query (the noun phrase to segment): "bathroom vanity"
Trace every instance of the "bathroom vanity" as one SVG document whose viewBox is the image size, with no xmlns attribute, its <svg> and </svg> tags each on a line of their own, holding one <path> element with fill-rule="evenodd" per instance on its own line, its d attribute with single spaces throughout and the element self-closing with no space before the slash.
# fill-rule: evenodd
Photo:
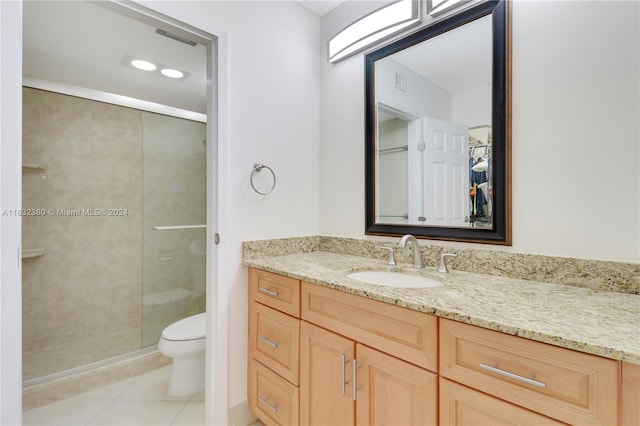
<svg viewBox="0 0 640 426">
<path fill-rule="evenodd" d="M 345 424 L 461 425 L 468 424 L 537 424 L 624 425 L 637 424 L 640 395 L 640 337 L 638 333 L 639 296 L 454 271 L 445 275 L 426 270 L 419 273 L 441 281 L 443 286 L 420 289 L 394 288 L 358 282 L 346 276 L 356 270 L 388 270 L 383 260 L 323 252 L 309 252 L 244 260 L 249 267 L 249 312 L 248 399 L 251 409 L 264 423 L 284 425 Z M 417 273 L 407 266 L 394 269 L 411 274 Z"/>
</svg>

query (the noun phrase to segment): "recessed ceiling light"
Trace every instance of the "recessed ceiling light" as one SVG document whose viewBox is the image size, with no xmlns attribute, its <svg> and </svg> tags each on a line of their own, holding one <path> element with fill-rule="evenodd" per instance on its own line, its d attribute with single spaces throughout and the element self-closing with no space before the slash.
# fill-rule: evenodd
<svg viewBox="0 0 640 426">
<path fill-rule="evenodd" d="M 164 76 L 171 78 L 178 79 L 183 78 L 184 74 L 184 73 L 178 70 L 173 69 L 169 68 L 165 68 L 160 71 Z"/>
<path fill-rule="evenodd" d="M 150 62 L 143 60 L 136 59 L 131 61 L 131 65 L 135 67 L 136 68 L 147 71 L 153 71 L 157 69 L 156 65 Z"/>
</svg>

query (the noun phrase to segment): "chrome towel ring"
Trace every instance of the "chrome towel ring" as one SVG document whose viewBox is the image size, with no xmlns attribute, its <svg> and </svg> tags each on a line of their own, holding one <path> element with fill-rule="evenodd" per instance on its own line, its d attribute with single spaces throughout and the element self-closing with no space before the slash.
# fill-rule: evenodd
<svg viewBox="0 0 640 426">
<path fill-rule="evenodd" d="M 250 181 L 252 187 L 254 191 L 261 195 L 267 195 L 271 193 L 274 189 L 276 184 L 276 177 L 274 172 L 269 166 L 259 163 L 254 163 L 253 170 L 251 174 Z M 256 187 L 254 183 L 254 176 L 258 173 L 264 169 L 267 169 L 271 173 L 273 178 L 273 182 L 271 187 L 269 191 L 263 192 L 259 191 Z"/>
</svg>

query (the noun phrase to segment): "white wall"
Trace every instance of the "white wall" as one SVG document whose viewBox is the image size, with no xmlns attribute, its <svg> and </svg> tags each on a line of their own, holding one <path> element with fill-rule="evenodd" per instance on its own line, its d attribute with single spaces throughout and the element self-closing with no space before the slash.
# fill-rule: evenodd
<svg viewBox="0 0 640 426">
<path fill-rule="evenodd" d="M 513 5 L 513 129 L 512 144 L 513 244 L 512 248 L 483 247 L 517 252 L 620 261 L 640 262 L 640 150 L 639 107 L 640 3 L 625 1 L 561 1 L 547 2 L 516 0 Z M 359 54 L 334 64 L 322 62 L 320 234 L 364 238 L 364 54 Z M 358 9 L 348 2 L 322 18 L 322 39 L 323 43 L 348 23 L 378 7 L 379 3 L 358 2 Z M 449 243 L 458 246 L 481 247 L 477 245 Z"/>
<path fill-rule="evenodd" d="M 229 403 L 231 407 L 246 399 L 247 290 L 247 274 L 242 262 L 241 241 L 292 236 L 318 235 L 319 229 L 319 179 L 318 162 L 319 148 L 320 58 L 318 50 L 320 18 L 294 2 L 189 2 L 180 5 L 189 8 L 191 13 L 204 15 L 229 31 L 230 84 L 229 89 L 229 184 L 230 205 L 220 207 L 227 209 L 230 220 L 228 234 L 221 237 L 227 241 L 230 252 L 226 254 L 232 271 L 233 281 L 218 284 L 229 288 Z M 255 162 L 264 163 L 273 169 L 277 177 L 276 189 L 268 196 L 257 195 L 251 188 L 249 179 Z"/>
</svg>

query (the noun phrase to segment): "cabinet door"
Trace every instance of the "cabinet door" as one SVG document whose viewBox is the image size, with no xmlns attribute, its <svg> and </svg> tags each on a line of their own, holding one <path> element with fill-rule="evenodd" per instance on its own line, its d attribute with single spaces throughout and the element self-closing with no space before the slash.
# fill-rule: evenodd
<svg viewBox="0 0 640 426">
<path fill-rule="evenodd" d="M 491 425 L 496 426 L 500 425 L 527 426 L 561 426 L 565 424 L 546 417 L 509 403 L 450 381 L 440 377 L 439 401 L 440 407 L 440 424 L 454 426 L 484 426 Z"/>
<path fill-rule="evenodd" d="M 351 380 L 351 364 L 355 354 L 355 343 L 351 340 L 308 323 L 302 321 L 301 325 L 300 368 L 300 425 L 330 425 L 334 426 L 353 425 L 355 420 L 355 402 L 352 395 Z"/>
<path fill-rule="evenodd" d="M 375 425 L 437 425 L 437 375 L 411 364 L 358 343 L 356 353 L 358 366 L 357 373 L 357 385 L 360 389 L 357 393 L 357 424 L 362 426 Z"/>
</svg>

